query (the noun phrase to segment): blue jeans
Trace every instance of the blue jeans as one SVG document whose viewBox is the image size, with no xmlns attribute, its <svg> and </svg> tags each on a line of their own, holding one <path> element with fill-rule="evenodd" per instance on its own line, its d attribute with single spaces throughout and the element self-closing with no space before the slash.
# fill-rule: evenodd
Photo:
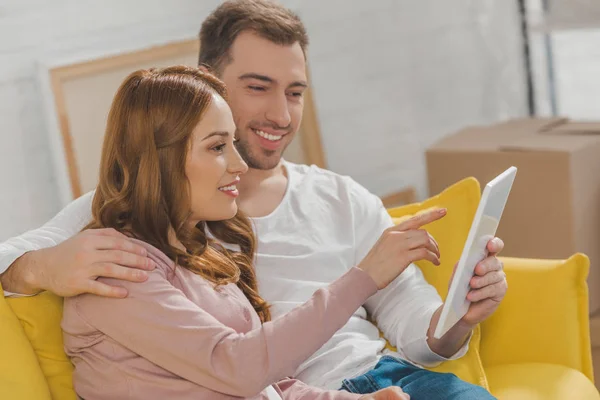
<svg viewBox="0 0 600 400">
<path fill-rule="evenodd" d="M 426 370 L 390 356 L 383 356 L 373 370 L 355 378 L 344 380 L 341 389 L 354 393 L 363 394 L 373 393 L 381 389 L 393 386 L 398 386 L 414 400 L 484 400 L 495 399 L 488 391 L 481 387 L 463 381 L 453 374 L 449 373 L 439 373 Z"/>
</svg>

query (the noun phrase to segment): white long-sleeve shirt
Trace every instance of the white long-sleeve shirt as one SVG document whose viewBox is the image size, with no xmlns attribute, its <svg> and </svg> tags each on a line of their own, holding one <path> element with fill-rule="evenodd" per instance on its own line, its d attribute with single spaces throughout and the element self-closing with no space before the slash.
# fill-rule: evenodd
<svg viewBox="0 0 600 400">
<path fill-rule="evenodd" d="M 271 312 L 275 318 L 306 302 L 317 289 L 324 287 L 358 264 L 366 255 L 380 236 L 393 222 L 379 199 L 350 178 L 312 166 L 299 165 L 285 162 L 289 180 L 283 200 L 269 216 L 252 219 L 258 239 L 257 255 L 255 264 L 260 294 L 272 305 Z M 298 368 L 294 377 L 308 384 L 329 389 L 340 389 L 342 379 L 355 377 L 373 368 L 383 354 L 390 353 L 385 350 L 385 341 L 379 337 L 378 327 L 399 352 L 391 354 L 422 366 L 433 366 L 445 360 L 429 348 L 426 335 L 432 315 L 442 302 L 434 287 L 427 283 L 418 267 L 411 265 L 387 287 L 370 298 L 331 339 Z M 0 273 L 6 270 L 11 263 L 26 252 L 55 245 L 78 233 L 90 221 L 93 193 L 88 193 L 71 203 L 43 227 L 23 234 L 0 245 Z M 468 349 L 468 342 L 451 359 L 462 357 Z M 378 325 L 370 322 L 367 316 Z"/>
</svg>

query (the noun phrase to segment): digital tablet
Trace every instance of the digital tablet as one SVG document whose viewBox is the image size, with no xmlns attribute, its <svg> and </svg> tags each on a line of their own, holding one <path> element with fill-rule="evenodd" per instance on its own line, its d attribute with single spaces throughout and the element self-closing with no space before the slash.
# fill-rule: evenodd
<svg viewBox="0 0 600 400">
<path fill-rule="evenodd" d="M 445 302 L 433 337 L 439 339 L 463 317 L 467 312 L 471 303 L 466 297 L 470 289 L 470 282 L 477 264 L 487 257 L 487 243 L 494 237 L 517 172 L 517 168 L 513 166 L 508 169 L 488 183 L 485 187 L 465 244 L 449 289 L 448 295 Z"/>
</svg>

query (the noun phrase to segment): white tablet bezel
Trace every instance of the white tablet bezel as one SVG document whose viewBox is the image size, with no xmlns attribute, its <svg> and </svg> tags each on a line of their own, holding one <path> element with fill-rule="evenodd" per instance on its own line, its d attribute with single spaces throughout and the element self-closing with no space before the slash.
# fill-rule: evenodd
<svg viewBox="0 0 600 400">
<path fill-rule="evenodd" d="M 482 195 L 465 244 L 449 289 L 448 295 L 444 303 L 441 314 L 434 333 L 434 338 L 439 339 L 465 315 L 471 303 L 466 298 L 476 265 L 487 256 L 487 241 L 494 237 L 516 175 L 517 168 L 513 166 L 509 168 L 487 184 Z M 493 224 L 481 225 L 484 217 L 495 220 Z"/>
</svg>

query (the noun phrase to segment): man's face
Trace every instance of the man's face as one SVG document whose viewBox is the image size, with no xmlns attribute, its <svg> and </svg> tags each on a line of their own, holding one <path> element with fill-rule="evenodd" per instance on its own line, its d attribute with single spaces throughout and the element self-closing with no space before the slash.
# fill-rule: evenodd
<svg viewBox="0 0 600 400">
<path fill-rule="evenodd" d="M 235 40 L 230 51 L 233 61 L 224 67 L 221 77 L 227 86 L 230 104 L 237 129 L 236 135 L 238 139 L 237 146 L 239 152 L 250 168 L 265 170 L 272 169 L 278 165 L 284 151 L 292 140 L 299 127 L 303 111 L 303 95 L 307 85 L 305 58 L 299 43 L 288 46 L 278 45 L 251 32 L 243 32 Z"/>
</svg>

